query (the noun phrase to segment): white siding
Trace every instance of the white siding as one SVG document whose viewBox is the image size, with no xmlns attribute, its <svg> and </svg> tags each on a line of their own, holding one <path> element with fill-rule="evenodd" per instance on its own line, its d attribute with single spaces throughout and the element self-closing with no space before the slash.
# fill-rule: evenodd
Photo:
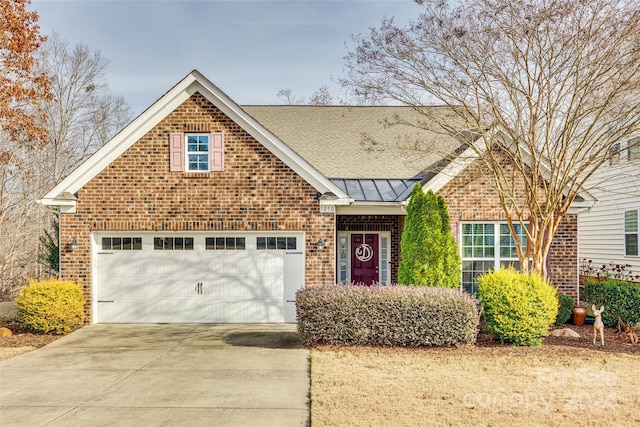
<svg viewBox="0 0 640 427">
<path fill-rule="evenodd" d="M 640 257 L 634 256 L 625 256 L 624 241 L 624 211 L 640 208 L 640 162 L 622 160 L 619 164 L 611 166 L 606 165 L 591 179 L 587 189 L 597 200 L 596 204 L 587 212 L 580 214 L 578 218 L 579 248 L 579 259 L 592 260 L 594 266 L 612 263 L 633 266 L 629 269 L 635 275 L 640 273 Z"/>
</svg>

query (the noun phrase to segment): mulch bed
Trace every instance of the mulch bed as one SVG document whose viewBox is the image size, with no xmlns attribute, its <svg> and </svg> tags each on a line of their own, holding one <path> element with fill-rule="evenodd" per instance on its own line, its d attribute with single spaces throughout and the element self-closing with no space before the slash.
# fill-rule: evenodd
<svg viewBox="0 0 640 427">
<path fill-rule="evenodd" d="M 640 345 L 635 345 L 627 343 L 622 339 L 617 336 L 617 329 L 611 328 L 605 328 L 604 332 L 605 340 L 605 346 L 600 345 L 599 333 L 595 345 L 593 343 L 593 325 L 588 325 L 578 326 L 566 324 L 552 329 L 569 328 L 580 334 L 581 338 L 555 337 L 549 337 L 545 338 L 542 348 L 546 349 L 550 352 L 556 352 L 566 354 L 567 348 L 585 349 L 608 353 L 627 353 L 640 355 Z M 498 341 L 494 340 L 490 334 L 479 334 L 476 342 L 476 346 L 481 347 L 494 347 L 507 346 L 507 344 L 502 344 Z"/>
<path fill-rule="evenodd" d="M 593 343 L 593 325 L 580 326 L 570 325 L 563 325 L 551 329 L 569 328 L 579 333 L 582 338 L 554 337 L 547 337 L 541 349 L 546 352 L 551 353 L 565 354 L 573 348 L 591 350 L 608 353 L 627 353 L 640 355 L 640 345 L 633 345 L 625 342 L 616 335 L 618 330 L 611 328 L 605 328 L 605 346 L 600 346 L 599 335 L 595 345 Z M 9 328 L 15 335 L 7 337 L 0 337 L 0 347 L 23 347 L 30 346 L 40 348 L 62 337 L 61 335 L 36 334 L 24 329 L 15 319 L 0 318 L 0 326 Z M 475 348 L 513 348 L 513 346 L 494 340 L 490 334 L 478 334 Z"/>
</svg>

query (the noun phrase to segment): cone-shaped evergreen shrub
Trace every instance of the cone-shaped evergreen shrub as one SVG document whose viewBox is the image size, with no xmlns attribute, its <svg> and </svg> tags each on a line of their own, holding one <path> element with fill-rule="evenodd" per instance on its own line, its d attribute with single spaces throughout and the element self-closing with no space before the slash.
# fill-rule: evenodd
<svg viewBox="0 0 640 427">
<path fill-rule="evenodd" d="M 550 327 L 555 322 L 558 309 L 558 301 L 556 295 L 556 289 L 535 273 L 522 273 L 510 268 L 488 273 L 478 278 L 480 299 L 487 321 L 487 325 L 490 332 L 503 343 L 509 342 L 515 345 L 540 346 Z"/>
<path fill-rule="evenodd" d="M 424 286 L 437 286 L 457 288 L 460 282 L 460 259 L 456 242 L 451 232 L 448 212 L 443 198 L 434 194 L 430 189 L 426 194 L 418 183 L 412 192 L 407 211 L 401 242 L 401 258 L 398 270 L 398 282 L 402 284 Z"/>
</svg>

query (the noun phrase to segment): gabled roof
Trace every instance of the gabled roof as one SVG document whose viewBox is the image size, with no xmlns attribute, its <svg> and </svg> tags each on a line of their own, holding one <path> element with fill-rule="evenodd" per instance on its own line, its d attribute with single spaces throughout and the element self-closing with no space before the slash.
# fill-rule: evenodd
<svg viewBox="0 0 640 427">
<path fill-rule="evenodd" d="M 303 178 L 317 190 L 322 193 L 330 192 L 338 197 L 331 203 L 338 204 L 346 204 L 350 201 L 346 194 L 302 157 L 247 113 L 223 92 L 195 69 L 133 121 L 43 197 L 39 202 L 45 205 L 60 206 L 63 211 L 72 211 L 75 206 L 74 194 L 163 119 L 192 95 L 198 92 Z"/>
<path fill-rule="evenodd" d="M 424 122 L 425 118 L 411 107 L 393 106 L 317 106 L 281 105 L 277 106 L 242 106 L 245 110 L 326 176 L 330 178 L 355 179 L 424 179 L 438 172 L 433 167 L 461 146 L 461 142 L 440 129 L 427 130 L 428 126 L 416 127 L 415 123 Z M 448 107 L 436 106 L 430 108 L 434 114 L 449 115 L 452 122 L 457 120 Z"/>
</svg>

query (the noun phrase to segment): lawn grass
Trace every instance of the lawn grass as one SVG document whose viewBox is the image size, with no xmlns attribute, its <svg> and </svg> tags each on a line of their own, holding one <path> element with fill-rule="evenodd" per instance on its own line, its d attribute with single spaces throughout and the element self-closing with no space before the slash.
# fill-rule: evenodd
<svg viewBox="0 0 640 427">
<path fill-rule="evenodd" d="M 313 426 L 512 426 L 606 425 L 625 426 L 640 425 L 640 356 L 636 354 L 608 353 L 576 348 L 485 347 L 468 346 L 461 348 L 431 348 L 421 349 L 356 347 L 350 348 L 321 347 L 311 350 L 311 420 Z"/>
</svg>

